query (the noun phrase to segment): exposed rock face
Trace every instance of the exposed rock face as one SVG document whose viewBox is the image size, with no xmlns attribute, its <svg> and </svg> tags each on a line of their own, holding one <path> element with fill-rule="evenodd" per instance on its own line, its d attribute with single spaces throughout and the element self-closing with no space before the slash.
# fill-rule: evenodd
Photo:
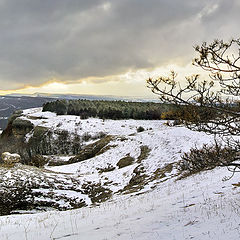
<svg viewBox="0 0 240 240">
<path fill-rule="evenodd" d="M 21 119 L 19 118 L 18 118 L 16 119 L 12 122 L 12 131 L 13 135 L 17 138 L 18 138 L 22 139 L 21 138 L 25 137 L 25 135 L 31 131 L 34 127 L 32 123 L 30 121 Z"/>
<path fill-rule="evenodd" d="M 19 111 L 14 112 L 9 118 L 7 127 L 3 132 L 1 137 L 8 137 L 13 135 L 14 137 L 21 138 L 25 136 L 28 133 L 34 128 L 34 125 L 28 120 L 19 118 L 22 116 L 23 112 L 19 110 Z"/>
<path fill-rule="evenodd" d="M 19 117 L 23 116 L 22 115 L 22 111 L 15 111 L 13 115 L 9 117 L 8 122 L 7 128 L 2 132 L 0 139 L 0 154 L 4 152 L 14 152 L 19 154 L 22 158 L 23 161 L 23 158 L 28 154 L 22 154 L 23 150 L 25 147 L 24 138 L 26 134 L 32 130 L 34 126 L 33 125 L 30 121 L 20 119 Z"/>
<path fill-rule="evenodd" d="M 13 152 L 18 153 L 21 157 L 21 162 L 25 164 L 32 164 L 36 162 L 37 166 L 41 166 L 43 162 L 39 157 L 35 158 L 35 156 L 46 155 L 77 154 L 81 151 L 82 143 L 80 140 L 79 136 L 71 135 L 66 131 L 51 129 L 45 127 L 39 126 L 34 127 L 34 126 L 30 120 L 21 117 L 23 116 L 22 111 L 18 111 L 13 114 L 9 119 L 7 128 L 3 132 L 0 138 L 0 154 L 4 152 Z M 26 141 L 26 136 L 29 138 Z"/>
<path fill-rule="evenodd" d="M 20 154 L 20 150 L 24 148 L 24 141 L 25 135 L 31 131 L 34 127 L 32 123 L 30 121 L 19 118 L 21 115 L 22 117 L 22 111 L 16 111 L 13 115 L 9 117 L 8 122 L 7 128 L 2 132 L 0 139 L 0 153 L 2 153 L 6 151 L 11 152 L 15 152 Z"/>
<path fill-rule="evenodd" d="M 5 164 L 10 165 L 17 163 L 18 163 L 22 160 L 21 159 L 20 155 L 15 153 L 13 154 L 12 154 L 8 152 L 4 152 L 3 154 L 2 152 L 2 159 Z"/>
</svg>

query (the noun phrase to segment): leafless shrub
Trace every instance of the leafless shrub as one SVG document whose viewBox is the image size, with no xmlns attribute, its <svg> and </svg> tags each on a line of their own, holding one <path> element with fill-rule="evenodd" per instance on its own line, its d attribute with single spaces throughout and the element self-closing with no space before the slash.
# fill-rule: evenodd
<svg viewBox="0 0 240 240">
<path fill-rule="evenodd" d="M 232 162 L 236 160 L 236 156 L 237 152 L 236 149 L 233 148 L 227 145 L 228 146 L 223 146 L 223 145 L 216 141 L 215 140 L 214 144 L 208 145 L 209 144 L 204 144 L 201 148 L 197 148 L 196 146 L 189 151 L 191 152 L 185 153 L 183 154 L 178 164 L 178 168 L 179 172 L 184 174 L 185 175 L 191 175 L 191 174 L 199 172 L 203 170 L 207 170 L 215 168 L 217 166 L 228 166 L 232 164 Z"/>
<path fill-rule="evenodd" d="M 90 133 L 86 132 L 82 135 L 82 140 L 86 142 L 90 140 L 92 137 Z"/>
<path fill-rule="evenodd" d="M 27 183 L 22 181 L 15 182 L 12 185 L 9 181 L 5 184 L 1 184 L 0 195 L 0 215 L 7 215 L 11 213 L 13 211 L 19 209 L 25 209 L 33 203 L 33 196 L 30 184 Z"/>
</svg>

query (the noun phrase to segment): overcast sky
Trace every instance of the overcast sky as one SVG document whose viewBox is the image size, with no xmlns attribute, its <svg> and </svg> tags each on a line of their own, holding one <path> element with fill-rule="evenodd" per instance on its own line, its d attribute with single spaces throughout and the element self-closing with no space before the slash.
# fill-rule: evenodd
<svg viewBox="0 0 240 240">
<path fill-rule="evenodd" d="M 234 0 L 114 0 L 110 1 L 98 0 L 0 0 L 0 90 L 10 90 L 26 88 L 30 91 L 45 91 L 52 88 L 56 92 L 92 93 L 115 94 L 124 95 L 128 89 L 129 94 L 139 95 L 144 94 L 145 82 L 145 77 L 158 69 L 163 69 L 170 65 L 174 65 L 180 68 L 186 67 L 194 56 L 193 45 L 200 44 L 204 41 L 211 41 L 217 38 L 228 40 L 233 37 L 239 37 L 240 9 L 240 0 Z M 129 91 L 129 86 L 134 88 L 134 84 L 138 85 L 133 92 Z M 48 88 L 46 83 L 50 81 L 52 85 Z M 113 90 L 114 86 L 119 88 L 118 91 Z"/>
</svg>

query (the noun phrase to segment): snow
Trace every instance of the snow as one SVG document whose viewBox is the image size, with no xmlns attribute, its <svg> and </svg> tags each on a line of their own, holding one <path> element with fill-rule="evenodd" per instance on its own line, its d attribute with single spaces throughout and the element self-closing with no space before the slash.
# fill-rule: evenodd
<svg viewBox="0 0 240 240">
<path fill-rule="evenodd" d="M 107 201 L 96 206 L 92 205 L 90 198 L 86 195 L 67 190 L 55 190 L 55 194 L 68 194 L 68 196 L 83 198 L 89 206 L 78 209 L 61 212 L 57 211 L 51 211 L 40 213 L 4 216 L 0 217 L 0 239 L 32 239 L 36 240 L 49 239 L 86 239 L 90 240 L 117 239 L 136 239 L 143 240 L 152 239 L 167 240 L 196 239 L 200 240 L 211 239 L 223 240 L 228 239 L 234 240 L 240 238 L 240 200 L 239 196 L 240 188 L 235 185 L 240 182 L 238 172 L 229 181 L 223 181 L 223 177 L 232 175 L 226 168 L 217 168 L 199 173 L 180 180 L 174 176 L 174 170 L 163 179 L 156 179 L 149 182 L 138 192 L 129 194 L 120 194 L 120 190 L 126 186 L 133 175 L 133 171 L 139 164 L 135 161 L 132 165 L 119 169 L 116 164 L 123 157 L 129 155 L 137 159 L 141 152 L 141 146 L 146 146 L 151 150 L 148 156 L 139 163 L 144 167 L 146 175 L 150 176 L 158 169 L 170 163 L 175 163 L 180 160 L 181 155 L 195 145 L 200 146 L 205 143 L 210 143 L 214 140 L 213 136 L 191 131 L 183 127 L 170 127 L 165 125 L 163 121 L 115 120 L 109 120 L 91 119 L 83 120 L 76 116 L 57 116 L 53 113 L 43 112 L 39 109 L 24 110 L 24 114 L 21 118 L 28 119 L 36 126 L 42 126 L 50 128 L 64 130 L 81 135 L 88 133 L 94 136 L 101 131 L 116 137 L 109 144 L 111 148 L 106 152 L 82 162 L 52 167 L 46 165 L 46 176 L 58 176 L 64 178 L 65 174 L 70 177 L 75 178 L 80 182 L 90 182 L 100 183 L 113 191 L 113 197 Z M 106 168 L 109 164 L 116 168 L 112 171 L 100 173 L 98 168 Z M 136 129 L 141 125 L 146 130 L 138 134 Z M 7 179 L 14 175 L 13 171 L 4 173 Z M 68 161 L 71 156 L 59 156 L 59 159 Z M 46 191 L 44 188 L 37 191 Z M 37 172 L 35 178 L 40 181 L 37 177 Z"/>
<path fill-rule="evenodd" d="M 131 197 L 123 196 L 116 201 L 112 202 L 106 202 L 97 207 L 85 208 L 63 212 L 49 212 L 31 215 L 19 215 L 0 217 L 1 227 L 0 235 L 1 239 L 89 239 L 161 239 L 165 240 L 178 239 L 239 239 L 240 235 L 239 226 L 239 190 L 232 188 L 231 183 L 237 182 L 239 179 L 237 175 L 230 181 L 226 182 L 222 181 L 223 176 L 229 173 L 224 169 L 219 168 L 212 171 L 202 173 L 183 180 L 168 183 L 166 182 L 153 191 L 139 196 Z"/>
<path fill-rule="evenodd" d="M 69 131 L 71 133 L 76 133 L 82 135 L 87 132 L 93 136 L 100 132 L 104 132 L 108 134 L 110 133 L 113 135 L 128 135 L 136 133 L 137 127 L 141 126 L 147 129 L 149 128 L 149 122 L 152 128 L 159 128 L 159 121 L 133 120 L 123 120 L 119 121 L 113 120 L 105 120 L 92 118 L 86 119 L 82 119 L 78 116 L 66 115 L 62 115 L 58 116 L 54 113 L 50 112 L 41 112 L 42 108 L 35 108 L 33 109 L 24 110 L 21 119 L 28 120 L 32 122 L 36 126 L 41 126 L 50 128 L 54 129 L 65 130 Z"/>
</svg>

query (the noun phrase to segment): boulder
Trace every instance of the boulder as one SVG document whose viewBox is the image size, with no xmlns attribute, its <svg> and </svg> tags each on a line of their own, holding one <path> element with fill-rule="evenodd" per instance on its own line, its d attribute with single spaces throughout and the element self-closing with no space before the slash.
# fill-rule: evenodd
<svg viewBox="0 0 240 240">
<path fill-rule="evenodd" d="M 20 155 L 15 153 L 13 154 L 12 154 L 8 152 L 4 152 L 3 154 L 2 152 L 2 159 L 4 163 L 9 165 L 17 163 L 19 163 L 21 159 Z"/>
</svg>

